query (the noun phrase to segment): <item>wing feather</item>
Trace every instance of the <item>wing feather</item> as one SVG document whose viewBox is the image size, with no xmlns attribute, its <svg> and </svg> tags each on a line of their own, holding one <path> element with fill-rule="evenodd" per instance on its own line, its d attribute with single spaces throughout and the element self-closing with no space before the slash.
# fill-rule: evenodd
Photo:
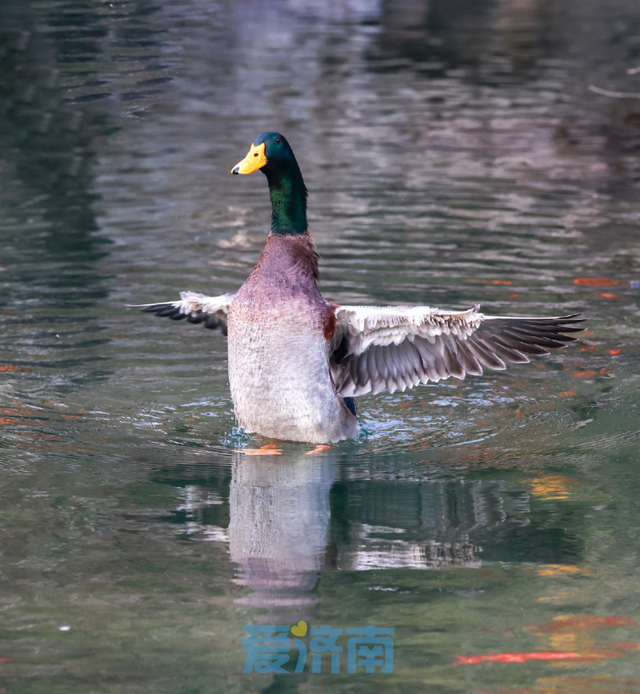
<svg viewBox="0 0 640 694">
<path fill-rule="evenodd" d="M 502 370 L 510 363 L 527 363 L 530 355 L 547 354 L 550 349 L 560 347 L 576 339 L 568 334 L 581 331 L 579 314 L 549 318 L 523 317 L 495 317 L 482 314 L 478 305 L 466 311 L 450 312 L 424 306 L 377 307 L 355 306 L 336 306 L 332 304 L 337 321 L 332 343 L 331 370 L 339 395 L 352 396 L 407 388 L 431 381 L 436 382 L 453 376 L 462 380 L 466 374 L 482 375 L 483 369 Z"/>
<path fill-rule="evenodd" d="M 463 367 L 466 373 L 479 376 L 483 375 L 483 371 L 482 367 L 469 348 L 469 341 L 461 341 L 460 346 Z"/>
<path fill-rule="evenodd" d="M 153 313 L 160 317 L 167 317 L 173 320 L 181 320 L 186 318 L 188 322 L 196 324 L 203 323 L 207 329 L 216 329 L 220 328 L 225 336 L 227 332 L 227 317 L 228 309 L 234 296 L 233 294 L 228 294 L 212 297 L 197 293 L 185 291 L 180 293 L 180 300 L 170 302 L 136 305 L 131 307 L 141 308 L 145 312 Z"/>
</svg>

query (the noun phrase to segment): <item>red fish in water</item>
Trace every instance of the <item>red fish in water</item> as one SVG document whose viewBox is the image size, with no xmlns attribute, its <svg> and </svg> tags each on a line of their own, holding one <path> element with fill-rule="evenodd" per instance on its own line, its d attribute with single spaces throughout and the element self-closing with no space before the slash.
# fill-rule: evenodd
<svg viewBox="0 0 640 694">
<path fill-rule="evenodd" d="M 521 663 L 532 660 L 590 660 L 608 658 L 615 658 L 626 657 L 626 654 L 614 651 L 595 651 L 593 652 L 580 653 L 570 652 L 539 652 L 517 653 L 505 653 L 481 655 L 462 656 L 458 656 L 454 665 L 466 665 L 477 664 L 485 662 Z"/>
</svg>

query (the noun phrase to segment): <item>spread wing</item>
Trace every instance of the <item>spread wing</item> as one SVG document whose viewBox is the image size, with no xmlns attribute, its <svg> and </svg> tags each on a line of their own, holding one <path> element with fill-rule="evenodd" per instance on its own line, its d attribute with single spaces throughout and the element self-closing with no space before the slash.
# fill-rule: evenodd
<svg viewBox="0 0 640 694">
<path fill-rule="evenodd" d="M 463 312 L 444 311 L 424 306 L 397 307 L 340 306 L 335 308 L 336 326 L 332 340 L 330 364 L 332 376 L 339 394 L 343 397 L 407 389 L 431 381 L 435 382 L 453 376 L 462 380 L 467 373 L 481 376 L 484 368 L 503 370 L 508 362 L 529 363 L 529 355 L 547 354 L 549 349 L 562 346 L 576 339 L 565 334 L 582 331 L 574 325 L 582 321 L 579 314 L 550 318 L 484 316 L 478 306 Z"/>
<path fill-rule="evenodd" d="M 189 323 L 203 323 L 206 328 L 213 329 L 220 328 L 223 334 L 227 335 L 227 311 L 235 294 L 224 294 L 213 298 L 199 293 L 185 291 L 180 293 L 181 299 L 177 301 L 139 305 L 134 307 L 141 308 L 146 312 L 154 313 L 160 317 L 167 317 L 173 320 L 180 320 L 186 318 Z"/>
</svg>

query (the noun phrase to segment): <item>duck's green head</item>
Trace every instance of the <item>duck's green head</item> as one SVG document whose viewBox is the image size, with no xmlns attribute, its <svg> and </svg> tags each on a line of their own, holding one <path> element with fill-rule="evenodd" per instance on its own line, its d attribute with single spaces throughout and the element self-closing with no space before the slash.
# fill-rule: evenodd
<svg viewBox="0 0 640 694">
<path fill-rule="evenodd" d="M 285 137 L 278 132 L 266 132 L 259 135 L 252 145 L 246 157 L 231 169 L 232 174 L 249 174 L 260 169 L 267 177 L 272 205 L 272 231 L 277 234 L 286 235 L 306 233 L 307 229 L 306 206 L 307 191 L 299 167 L 292 149 Z"/>
<path fill-rule="evenodd" d="M 266 175 L 269 170 L 282 169 L 293 167 L 299 170 L 293 151 L 285 137 L 279 133 L 272 132 L 261 133 L 251 146 L 249 152 L 244 159 L 237 164 L 230 172 L 234 174 L 249 174 L 261 168 Z"/>
</svg>

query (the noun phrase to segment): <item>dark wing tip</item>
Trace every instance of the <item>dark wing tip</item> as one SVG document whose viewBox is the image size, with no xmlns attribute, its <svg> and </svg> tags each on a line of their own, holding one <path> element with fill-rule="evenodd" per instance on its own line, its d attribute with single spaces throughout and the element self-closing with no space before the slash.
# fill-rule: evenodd
<svg viewBox="0 0 640 694">
<path fill-rule="evenodd" d="M 501 347 L 527 355 L 537 355 L 548 354 L 550 350 L 563 347 L 577 340 L 571 333 L 581 333 L 585 328 L 577 325 L 586 321 L 582 314 L 578 313 L 559 317 L 548 318 L 524 317 L 497 318 L 489 320 L 481 326 L 476 339 L 485 343 L 493 350 Z M 506 354 L 509 361 L 515 361 Z"/>
<path fill-rule="evenodd" d="M 156 313 L 161 310 L 170 306 L 170 304 L 153 304 L 155 305 L 148 306 L 141 309 L 143 312 L 150 313 Z"/>
<path fill-rule="evenodd" d="M 580 313 L 555 318 L 524 321 L 516 326 L 527 332 L 528 329 L 549 339 L 556 340 L 562 343 L 576 342 L 576 338 L 565 333 L 580 333 L 586 328 L 582 327 L 576 327 L 576 324 L 584 323 L 588 320 Z"/>
<path fill-rule="evenodd" d="M 227 328 L 225 319 L 219 315 L 209 314 L 199 310 L 188 313 L 184 312 L 181 307 L 171 303 L 164 303 L 162 304 L 156 304 L 142 308 L 143 312 L 155 314 L 157 317 L 168 318 L 175 321 L 182 320 L 186 318 L 189 323 L 197 324 L 204 323 L 204 327 L 211 329 L 220 329 L 225 336 L 227 335 Z"/>
<path fill-rule="evenodd" d="M 168 317 L 178 319 L 185 317 L 185 314 L 181 314 L 180 308 L 171 303 L 167 303 L 163 304 L 157 304 L 143 308 L 142 312 L 153 313 L 159 317 Z M 177 314 L 178 318 L 174 318 Z"/>
</svg>

